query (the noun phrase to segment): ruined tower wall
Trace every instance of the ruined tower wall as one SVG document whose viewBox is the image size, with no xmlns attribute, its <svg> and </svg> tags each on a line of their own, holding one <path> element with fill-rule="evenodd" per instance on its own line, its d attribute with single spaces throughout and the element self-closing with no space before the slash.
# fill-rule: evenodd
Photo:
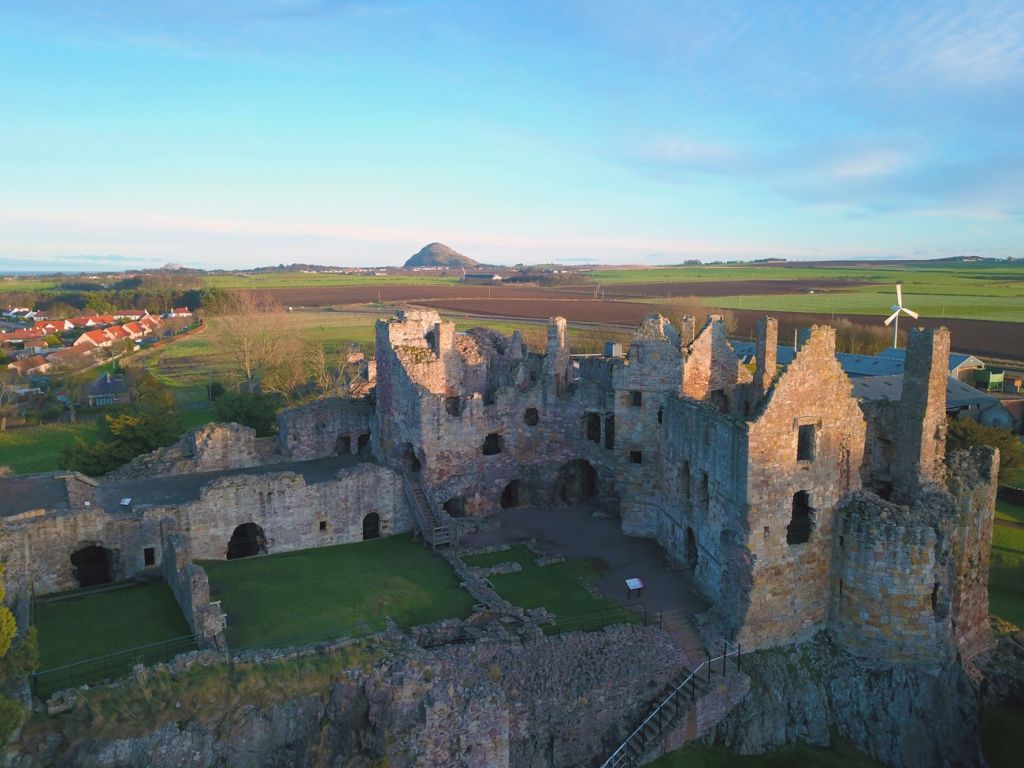
<svg viewBox="0 0 1024 768">
<path fill-rule="evenodd" d="M 327 457 L 343 453 L 347 447 L 349 453 L 357 453 L 360 436 L 369 434 L 373 407 L 369 399 L 348 399 L 337 397 L 319 399 L 311 403 L 282 411 L 278 417 L 278 442 L 280 452 L 293 460 L 302 461 Z"/>
<path fill-rule="evenodd" d="M 727 395 L 738 384 L 749 383 L 753 380 L 750 372 L 744 367 L 727 342 L 725 325 L 720 316 L 711 315 L 704 328 L 685 349 L 686 359 L 684 364 L 682 394 L 687 397 L 699 400 L 709 399 L 714 393 L 719 392 Z"/>
<path fill-rule="evenodd" d="M 945 476 L 946 392 L 950 340 L 948 328 L 910 330 L 908 338 L 903 387 L 899 410 L 896 448 L 893 458 L 893 499 L 904 504 L 913 499 L 921 489 L 931 484 L 942 484 Z"/>
<path fill-rule="evenodd" d="M 949 614 L 949 593 L 943 587 L 945 565 L 949 544 L 934 526 L 936 518 L 883 500 L 874 495 L 859 493 L 849 499 L 839 512 L 835 546 L 835 585 L 832 594 L 831 632 L 836 641 L 853 654 L 879 661 L 916 664 L 938 664 L 952 655 Z"/>
<path fill-rule="evenodd" d="M 832 535 L 835 507 L 845 495 L 860 488 L 860 468 L 864 452 L 865 422 L 856 401 L 851 395 L 852 385 L 835 358 L 835 331 L 829 327 L 815 327 L 790 367 L 780 376 L 749 427 L 746 518 L 747 546 L 752 561 L 751 586 L 747 604 L 731 606 L 743 619 L 738 637 L 746 647 L 763 647 L 803 639 L 824 626 L 827 618 Z"/>
<path fill-rule="evenodd" d="M 988 585 L 999 463 L 998 451 L 985 447 L 974 447 L 970 451 L 958 452 L 947 458 L 949 487 L 955 501 L 955 514 L 951 522 L 955 528 L 952 564 L 953 589 L 951 618 L 957 650 L 964 661 L 969 662 L 977 655 L 991 648 L 993 639 L 989 616 Z"/>
<path fill-rule="evenodd" d="M 742 512 L 746 508 L 747 439 L 746 426 L 742 421 L 721 413 L 713 405 L 686 399 L 668 400 L 663 427 L 664 443 L 660 482 L 651 488 L 658 491 L 658 505 L 652 510 L 658 513 L 656 535 L 659 542 L 676 561 L 695 568 L 695 578 L 702 591 L 711 599 L 719 599 L 736 585 L 735 572 L 731 570 L 733 558 L 748 534 Z"/>
</svg>

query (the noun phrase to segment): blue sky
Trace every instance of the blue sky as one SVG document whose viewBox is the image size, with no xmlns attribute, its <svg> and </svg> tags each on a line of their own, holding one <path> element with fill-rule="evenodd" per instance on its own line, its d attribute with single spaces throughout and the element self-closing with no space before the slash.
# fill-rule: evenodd
<svg viewBox="0 0 1024 768">
<path fill-rule="evenodd" d="M 1024 256 L 1024 3 L 1018 2 L 563 2 L 331 2 L 327 0 L 0 1 L 0 270 L 130 268 L 173 262 L 202 267 L 242 267 L 281 263 L 395 264 L 434 239 L 482 261 L 652 263 L 778 256 L 792 258 Z"/>
</svg>

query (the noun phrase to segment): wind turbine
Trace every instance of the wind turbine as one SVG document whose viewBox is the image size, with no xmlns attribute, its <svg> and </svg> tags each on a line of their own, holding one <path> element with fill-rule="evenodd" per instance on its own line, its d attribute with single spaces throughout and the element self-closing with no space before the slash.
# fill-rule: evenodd
<svg viewBox="0 0 1024 768">
<path fill-rule="evenodd" d="M 919 319 L 919 314 L 903 306 L 901 284 L 896 284 L 897 303 L 890 308 L 894 311 L 884 322 L 887 327 L 895 321 L 894 334 L 894 348 L 898 350 L 898 333 L 899 317 L 902 312 L 914 319 Z"/>
</svg>

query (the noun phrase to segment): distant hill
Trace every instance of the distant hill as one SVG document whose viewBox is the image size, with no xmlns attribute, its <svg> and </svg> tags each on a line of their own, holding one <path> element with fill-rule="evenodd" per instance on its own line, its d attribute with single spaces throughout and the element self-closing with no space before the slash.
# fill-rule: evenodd
<svg viewBox="0 0 1024 768">
<path fill-rule="evenodd" d="M 469 267 L 478 266 L 478 262 L 457 252 L 445 245 L 436 242 L 427 245 L 405 262 L 404 267 Z"/>
</svg>

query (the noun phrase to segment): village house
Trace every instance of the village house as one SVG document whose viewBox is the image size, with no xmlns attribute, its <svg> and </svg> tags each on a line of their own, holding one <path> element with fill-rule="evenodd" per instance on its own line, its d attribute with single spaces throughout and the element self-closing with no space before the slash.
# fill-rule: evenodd
<svg viewBox="0 0 1024 768">
<path fill-rule="evenodd" d="M 130 399 L 130 388 L 123 375 L 113 374 L 107 372 L 89 384 L 86 390 L 86 395 L 88 406 L 93 407 L 127 403 Z"/>
</svg>

